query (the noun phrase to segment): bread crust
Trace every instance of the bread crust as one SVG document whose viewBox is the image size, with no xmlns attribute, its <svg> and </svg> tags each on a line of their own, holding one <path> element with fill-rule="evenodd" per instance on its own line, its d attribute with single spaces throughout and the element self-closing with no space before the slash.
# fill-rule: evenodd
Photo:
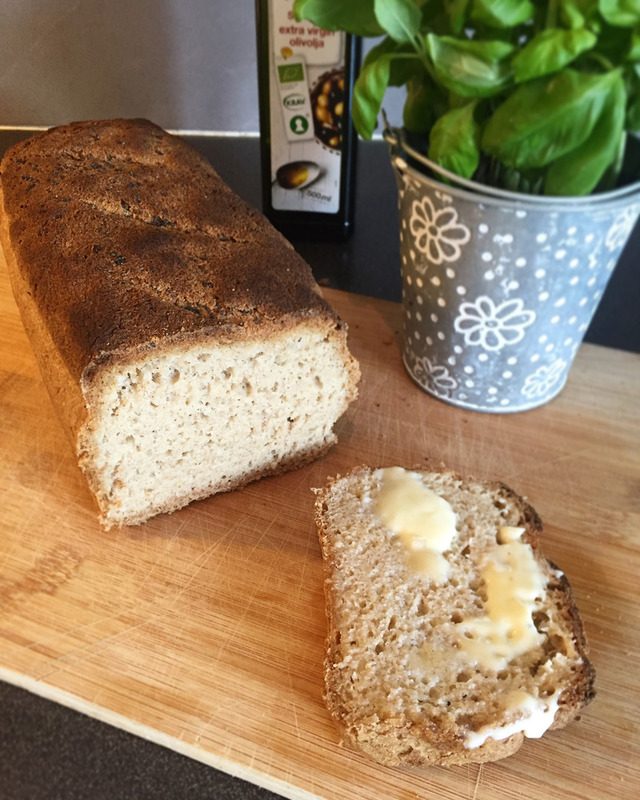
<svg viewBox="0 0 640 800">
<path fill-rule="evenodd" d="M 108 525 L 113 505 L 94 466 L 98 456 L 92 421 L 101 411 L 104 386 L 117 371 L 166 353 L 175 354 L 204 342 L 212 348 L 279 340 L 283 335 L 313 334 L 333 344 L 347 375 L 343 411 L 354 398 L 360 369 L 347 349 L 347 327 L 324 299 L 308 265 L 258 211 L 234 194 L 202 155 L 184 141 L 148 121 L 119 119 L 73 123 L 36 134 L 8 150 L 0 165 L 0 240 L 6 257 L 14 295 L 52 402 Z M 328 434 L 323 441 L 238 475 L 222 484 L 216 482 L 119 520 L 118 524 L 138 524 L 154 513 L 173 510 L 216 491 L 233 489 L 261 476 L 295 468 L 322 454 L 336 439 Z"/>
<path fill-rule="evenodd" d="M 327 629 L 325 672 L 325 702 L 344 742 L 384 765 L 421 767 L 433 765 L 446 766 L 493 761 L 512 755 L 522 746 L 525 737 L 522 731 L 501 739 L 487 738 L 479 747 L 465 747 L 466 724 L 473 730 L 481 727 L 482 719 L 456 719 L 446 714 L 433 718 L 403 708 L 390 714 L 378 697 L 359 693 L 357 701 L 352 698 L 343 666 L 349 659 L 349 646 L 342 641 L 350 622 L 342 609 L 346 585 L 339 579 L 340 571 L 352 570 L 354 591 L 360 577 L 356 557 L 351 558 L 343 552 L 347 548 L 339 520 L 340 497 L 373 472 L 373 468 L 361 464 L 345 474 L 330 478 L 322 489 L 316 489 L 315 516 L 324 564 Z M 589 650 L 582 622 L 567 578 L 543 554 L 540 541 L 542 523 L 535 509 L 503 482 L 481 483 L 442 468 L 421 466 L 414 469 L 423 474 L 440 474 L 463 486 L 474 484 L 490 495 L 509 504 L 511 518 L 507 524 L 526 527 L 521 539 L 531 546 L 535 558 L 548 578 L 546 601 L 554 607 L 567 635 L 571 640 L 576 654 L 572 677 L 562 689 L 551 727 L 560 729 L 577 717 L 581 711 L 595 696 L 595 670 L 588 656 Z M 376 673 L 376 664 L 367 664 L 366 668 L 381 682 L 390 676 Z M 379 615 L 382 619 L 385 601 L 380 599 Z M 487 717 L 486 724 L 501 722 Z"/>
<path fill-rule="evenodd" d="M 13 146 L 0 163 L 3 212 L 2 244 L 14 275 L 21 277 L 73 380 L 89 382 L 102 365 L 157 346 L 201 335 L 223 339 L 263 337 L 298 320 L 316 317 L 344 325 L 320 293 L 308 265 L 258 211 L 242 200 L 225 185 L 207 160 L 185 141 L 142 119 L 74 123 L 43 132 Z"/>
</svg>

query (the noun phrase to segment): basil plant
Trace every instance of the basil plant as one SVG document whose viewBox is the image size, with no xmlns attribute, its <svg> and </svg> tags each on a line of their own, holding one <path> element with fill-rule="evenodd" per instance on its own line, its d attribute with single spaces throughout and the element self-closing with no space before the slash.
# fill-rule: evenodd
<svg viewBox="0 0 640 800">
<path fill-rule="evenodd" d="M 584 195 L 613 188 L 619 179 L 627 144 L 640 127 L 640 0 L 294 0 L 294 15 L 329 30 L 340 30 L 362 37 L 382 37 L 365 57 L 353 94 L 353 123 L 363 139 L 371 139 L 388 86 L 406 86 L 403 125 L 407 132 L 424 140 L 424 151 L 432 161 L 459 176 L 508 189 L 547 195 Z"/>
</svg>

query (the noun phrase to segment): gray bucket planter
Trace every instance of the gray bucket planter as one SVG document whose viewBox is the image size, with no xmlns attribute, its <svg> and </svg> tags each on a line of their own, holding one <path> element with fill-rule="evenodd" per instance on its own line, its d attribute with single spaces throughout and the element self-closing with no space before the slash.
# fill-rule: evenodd
<svg viewBox="0 0 640 800">
<path fill-rule="evenodd" d="M 429 394 L 454 405 L 478 411 L 502 413 L 528 410 L 547 403 L 561 391 L 587 328 L 640 211 L 640 184 L 584 198 L 550 198 L 511 193 L 466 181 L 444 171 L 407 145 L 400 130 L 388 128 L 385 133 L 398 185 L 404 321 L 403 361 L 411 378 Z M 449 177 L 451 185 L 438 181 L 438 175 Z"/>
</svg>

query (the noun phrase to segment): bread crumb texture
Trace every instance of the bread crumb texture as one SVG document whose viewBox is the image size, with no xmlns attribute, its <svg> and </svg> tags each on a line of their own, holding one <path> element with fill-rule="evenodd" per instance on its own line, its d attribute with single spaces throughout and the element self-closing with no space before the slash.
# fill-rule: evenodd
<svg viewBox="0 0 640 800">
<path fill-rule="evenodd" d="M 540 520 L 531 506 L 504 485 L 475 482 L 446 471 L 420 472 L 421 482 L 452 506 L 456 516 L 456 532 L 444 556 L 450 565 L 443 583 L 417 570 L 398 531 L 385 526 L 376 510 L 386 471 L 360 467 L 346 476 L 333 479 L 317 495 L 316 514 L 325 567 L 328 629 L 326 672 L 326 702 L 346 741 L 385 765 L 447 765 L 496 760 L 514 753 L 521 745 L 525 736 L 539 737 L 546 729 L 565 726 L 593 697 L 594 676 L 583 628 L 565 576 L 543 556 L 539 546 Z M 487 619 L 488 591 L 486 565 L 493 561 L 496 547 L 504 546 L 499 531 L 522 528 L 521 541 L 542 577 L 541 589 L 533 593 L 529 620 L 534 630 L 534 645 L 510 659 L 482 658 L 478 654 L 504 645 L 502 632 L 482 628 Z M 465 637 L 475 637 L 474 647 L 465 647 Z"/>
<path fill-rule="evenodd" d="M 332 427 L 356 395 L 359 367 L 347 349 L 347 328 L 323 298 L 308 266 L 260 213 L 231 192 L 204 157 L 180 139 L 143 120 L 110 120 L 74 123 L 37 134 L 9 149 L 1 164 L 2 208 L 1 232 L 15 296 L 47 387 L 101 510 L 104 525 L 137 524 L 162 511 L 171 511 L 214 492 L 235 488 L 255 478 L 293 468 L 321 454 L 336 440 Z"/>
<path fill-rule="evenodd" d="M 285 333 L 266 342 L 240 342 L 220 347 L 195 346 L 144 361 L 129 368 L 111 369 L 103 377 L 96 395 L 100 398 L 83 433 L 81 457 L 91 460 L 91 474 L 99 500 L 114 521 L 134 520 L 143 508 L 161 510 L 178 506 L 183 498 L 193 499 L 233 488 L 259 476 L 273 473 L 315 457 L 336 441 L 332 425 L 341 414 L 351 390 L 340 350 L 323 332 L 310 330 L 293 337 Z"/>
</svg>

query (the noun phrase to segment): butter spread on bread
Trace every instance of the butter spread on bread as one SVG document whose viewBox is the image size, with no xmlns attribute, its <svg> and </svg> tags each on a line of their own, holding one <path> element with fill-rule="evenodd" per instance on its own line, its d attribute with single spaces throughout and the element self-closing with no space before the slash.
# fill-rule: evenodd
<svg viewBox="0 0 640 800">
<path fill-rule="evenodd" d="M 344 741 L 383 764 L 423 766 L 493 761 L 515 753 L 526 737 L 538 737 L 573 720 L 594 695 L 594 676 L 582 623 L 566 576 L 543 555 L 540 544 L 541 522 L 533 508 L 507 486 L 465 479 L 449 471 L 360 467 L 316 490 L 316 518 L 323 558 L 328 627 L 324 698 Z M 440 498 L 455 517 L 455 531 L 440 553 L 448 570 L 426 571 L 415 560 L 400 526 L 380 514 L 380 499 L 404 481 Z"/>
</svg>

